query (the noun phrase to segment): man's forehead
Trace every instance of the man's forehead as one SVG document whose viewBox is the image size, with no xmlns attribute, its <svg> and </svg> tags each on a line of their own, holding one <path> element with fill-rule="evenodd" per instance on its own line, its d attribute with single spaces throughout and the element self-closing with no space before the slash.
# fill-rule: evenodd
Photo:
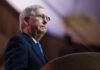
<svg viewBox="0 0 100 70">
<path fill-rule="evenodd" d="M 40 14 L 43 15 L 41 14 L 47 15 L 46 11 L 44 10 L 46 9 L 41 8 L 37 8 L 35 12 L 36 14 Z"/>
</svg>

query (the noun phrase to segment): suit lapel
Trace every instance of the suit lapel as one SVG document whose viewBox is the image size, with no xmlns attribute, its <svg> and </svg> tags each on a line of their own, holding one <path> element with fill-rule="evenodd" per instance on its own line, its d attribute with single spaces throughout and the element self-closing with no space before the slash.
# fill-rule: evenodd
<svg viewBox="0 0 100 70">
<path fill-rule="evenodd" d="M 33 51 L 34 51 L 39 58 L 43 63 L 46 63 L 46 61 L 40 50 L 33 40 L 32 40 L 30 36 L 25 33 L 23 33 L 22 36 L 24 36 L 25 40 L 26 38 L 27 40 L 32 46 L 31 46 Z"/>
<path fill-rule="evenodd" d="M 32 48 L 33 48 L 33 50 L 43 63 L 46 63 L 46 61 L 40 50 L 36 44 L 34 44 Z"/>
<path fill-rule="evenodd" d="M 44 53 L 44 57 L 47 64 L 48 60 L 48 59 L 46 55 Z"/>
</svg>

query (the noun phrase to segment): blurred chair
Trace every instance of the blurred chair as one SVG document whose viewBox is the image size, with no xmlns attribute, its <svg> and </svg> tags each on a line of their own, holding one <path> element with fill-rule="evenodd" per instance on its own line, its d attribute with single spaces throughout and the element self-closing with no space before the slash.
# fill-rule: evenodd
<svg viewBox="0 0 100 70">
<path fill-rule="evenodd" d="M 84 53 L 75 53 L 67 55 L 60 57 L 57 58 L 51 61 L 42 68 L 41 70 L 100 70 L 100 53 L 92 52 L 86 52 Z"/>
</svg>

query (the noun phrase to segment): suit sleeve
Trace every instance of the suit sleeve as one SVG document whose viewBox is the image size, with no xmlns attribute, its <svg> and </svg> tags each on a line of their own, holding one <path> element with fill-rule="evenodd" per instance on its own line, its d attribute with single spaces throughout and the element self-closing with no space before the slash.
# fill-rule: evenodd
<svg viewBox="0 0 100 70">
<path fill-rule="evenodd" d="M 13 40 L 9 42 L 5 52 L 5 69 L 8 70 L 26 70 L 27 69 L 28 59 L 28 54 L 27 50 L 21 41 L 15 41 Z"/>
</svg>

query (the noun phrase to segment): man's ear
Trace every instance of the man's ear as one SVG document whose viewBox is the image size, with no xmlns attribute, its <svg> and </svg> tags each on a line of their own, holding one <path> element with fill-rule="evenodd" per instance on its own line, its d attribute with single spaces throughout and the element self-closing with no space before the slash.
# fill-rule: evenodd
<svg viewBox="0 0 100 70">
<path fill-rule="evenodd" d="M 26 16 L 24 19 L 24 22 L 27 26 L 28 22 L 28 18 Z"/>
<path fill-rule="evenodd" d="M 27 26 L 28 23 L 28 21 L 27 23 L 24 19 L 24 22 Z"/>
</svg>

